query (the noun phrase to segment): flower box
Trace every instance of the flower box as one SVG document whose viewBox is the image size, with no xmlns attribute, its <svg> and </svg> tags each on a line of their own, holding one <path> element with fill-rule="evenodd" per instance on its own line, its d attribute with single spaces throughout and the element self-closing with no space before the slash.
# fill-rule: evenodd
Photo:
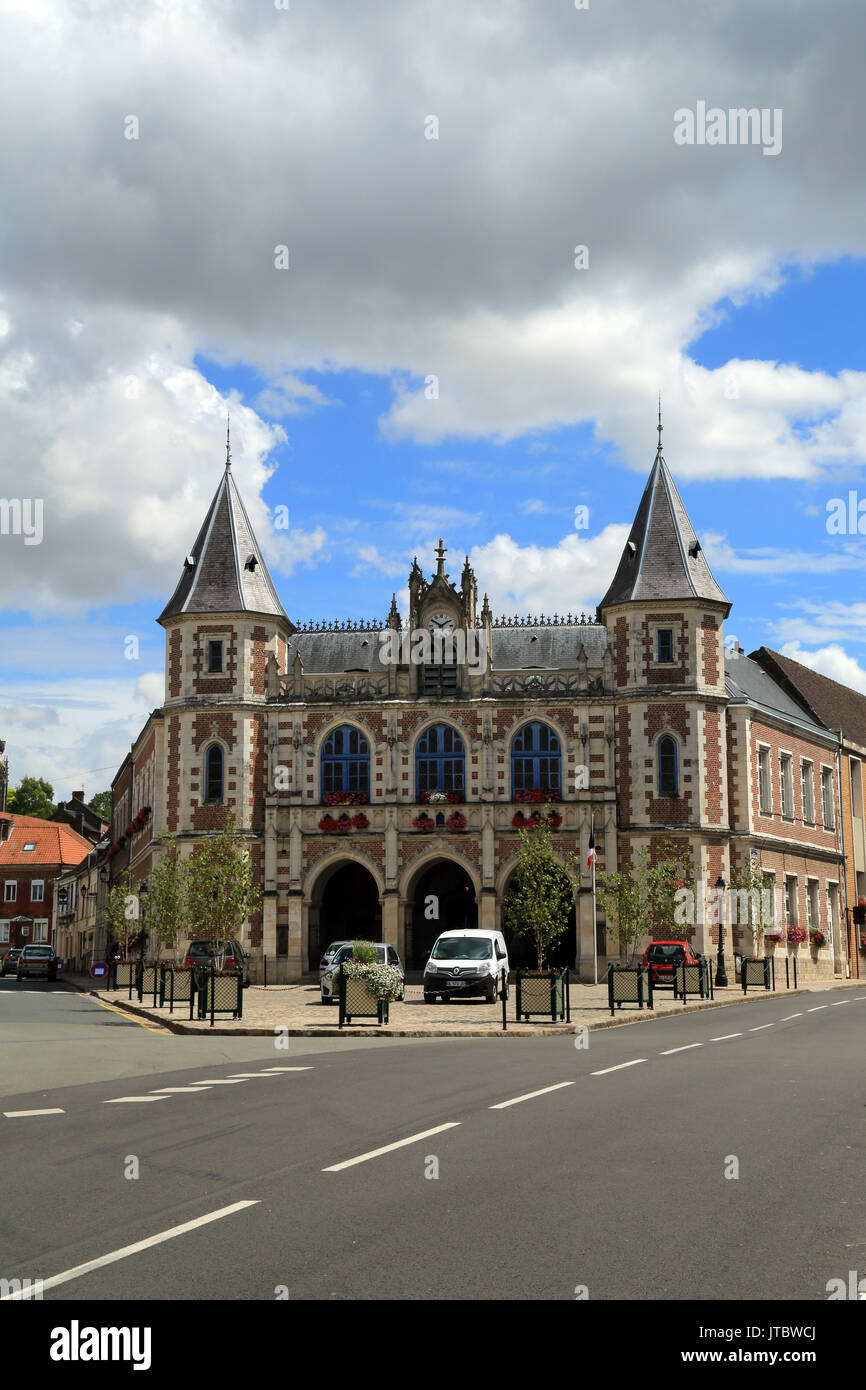
<svg viewBox="0 0 866 1390">
<path fill-rule="evenodd" d="M 364 813 L 359 813 L 352 818 L 352 825 L 354 829 L 361 830 L 369 828 L 370 822 Z"/>
<path fill-rule="evenodd" d="M 787 942 L 794 944 L 799 944 L 807 939 L 807 934 L 804 928 L 797 926 L 789 925 L 786 930 Z"/>
<path fill-rule="evenodd" d="M 359 806 L 368 802 L 368 797 L 367 793 L 351 792 L 331 792 L 323 794 L 322 801 L 325 806 Z"/>
<path fill-rule="evenodd" d="M 557 791 L 526 790 L 516 792 L 514 796 L 514 801 L 519 804 L 541 804 L 561 801 L 561 794 Z"/>
<path fill-rule="evenodd" d="M 346 833 L 352 829 L 354 822 L 345 812 L 335 821 L 332 816 L 327 815 L 318 821 L 318 828 L 326 833 Z"/>
<path fill-rule="evenodd" d="M 469 827 L 465 816 L 459 812 L 454 812 L 448 818 L 446 822 L 446 829 L 458 831 L 464 831 Z"/>
<path fill-rule="evenodd" d="M 825 933 L 819 929 L 812 929 L 809 933 L 810 944 L 817 949 L 819 949 L 827 944 L 827 939 Z"/>
<path fill-rule="evenodd" d="M 412 826 L 417 830 L 426 832 L 435 830 L 435 823 L 431 817 L 425 813 L 421 813 L 412 819 Z"/>
<path fill-rule="evenodd" d="M 522 811 L 518 811 L 512 819 L 512 825 L 517 828 L 535 828 L 544 825 L 551 829 L 559 828 L 562 824 L 563 816 L 557 812 L 552 812 L 545 814 L 533 811 L 527 818 Z"/>
<path fill-rule="evenodd" d="M 420 795 L 420 801 L 425 804 L 459 804 L 463 798 L 462 792 L 456 791 L 449 791 L 445 792 L 437 790 L 423 791 Z"/>
</svg>

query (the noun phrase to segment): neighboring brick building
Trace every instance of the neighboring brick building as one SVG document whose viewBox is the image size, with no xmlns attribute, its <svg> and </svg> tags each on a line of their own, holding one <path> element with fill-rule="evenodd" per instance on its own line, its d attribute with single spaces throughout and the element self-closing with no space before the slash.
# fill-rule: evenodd
<svg viewBox="0 0 866 1390">
<path fill-rule="evenodd" d="M 457 584 L 444 569 L 446 551 L 440 542 L 435 573 L 426 578 L 415 560 L 409 579 L 409 613 L 404 624 L 394 599 L 384 621 L 297 625 L 288 618 L 276 594 L 228 464 L 173 595 L 159 619 L 166 632 L 165 703 L 151 714 L 114 780 L 111 872 L 129 868 L 134 887 L 151 871 L 155 838 L 164 827 L 177 834 L 184 855 L 205 835 L 220 828 L 230 805 L 248 843 L 265 899 L 246 936 L 252 953 L 283 956 L 292 979 L 314 968 L 327 941 L 360 933 L 391 941 L 415 970 L 438 932 L 452 926 L 499 926 L 519 844 L 515 825 L 532 790 L 560 797 L 555 842 L 564 862 L 575 853 L 584 870 L 560 958 L 587 976 L 592 967 L 594 930 L 590 878 L 584 867 L 592 817 L 600 868 L 630 864 L 636 849 L 672 839 L 689 848 L 696 873 L 709 886 L 736 867 L 749 839 L 787 836 L 827 883 L 834 861 L 826 842 L 795 824 L 760 829 L 744 819 L 742 779 L 749 739 L 778 716 L 749 706 L 748 693 L 726 679 L 723 628 L 730 606 L 712 574 L 659 448 L 613 583 L 593 616 L 494 617 L 467 559 Z M 462 655 L 412 649 L 416 637 L 452 630 L 472 647 Z M 798 736 L 820 762 L 834 741 L 806 718 Z M 711 952 L 717 931 L 703 921 L 695 927 L 694 944 Z M 606 964 L 606 933 L 598 931 L 599 965 Z M 333 805 L 341 795 L 358 804 Z M 844 952 L 832 964 L 844 970 Z"/>
<path fill-rule="evenodd" d="M 0 945 L 18 947 L 37 942 L 50 942 L 55 880 L 68 868 L 81 862 L 92 846 L 68 826 L 13 813 L 0 813 Z"/>
<path fill-rule="evenodd" d="M 854 976 L 866 976 L 866 817 L 864 813 L 864 779 L 866 775 L 866 696 L 824 676 L 781 654 L 763 647 L 751 655 L 786 692 L 800 702 L 813 719 L 838 732 L 840 737 L 841 833 L 846 859 L 843 893 L 844 933 L 847 940 L 847 952 Z"/>
<path fill-rule="evenodd" d="M 94 845 L 101 841 L 109 829 L 108 823 L 85 803 L 83 790 L 72 791 L 70 801 L 58 803 L 51 820 L 69 825 L 81 836 Z"/>
</svg>

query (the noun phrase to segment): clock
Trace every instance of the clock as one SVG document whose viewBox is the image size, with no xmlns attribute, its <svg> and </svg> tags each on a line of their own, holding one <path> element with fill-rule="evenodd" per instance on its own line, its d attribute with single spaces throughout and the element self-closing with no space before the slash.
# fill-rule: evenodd
<svg viewBox="0 0 866 1390">
<path fill-rule="evenodd" d="M 454 621 L 447 613 L 441 612 L 432 614 L 428 622 L 428 629 L 432 632 L 438 631 L 445 632 L 454 632 Z"/>
</svg>

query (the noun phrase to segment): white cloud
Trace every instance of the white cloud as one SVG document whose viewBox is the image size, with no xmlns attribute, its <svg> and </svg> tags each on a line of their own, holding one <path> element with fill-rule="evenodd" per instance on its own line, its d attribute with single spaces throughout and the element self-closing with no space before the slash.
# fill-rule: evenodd
<svg viewBox="0 0 866 1390">
<path fill-rule="evenodd" d="M 798 641 L 792 641 L 784 644 L 780 649 L 782 654 L 823 675 L 844 685 L 866 694 L 866 670 L 838 644 L 832 643 L 820 648 L 810 651 L 802 649 Z"/>
<path fill-rule="evenodd" d="M 534 615 L 586 611 L 593 609 L 605 593 L 616 570 L 630 527 L 617 524 L 608 526 L 596 536 L 584 539 L 574 534 L 568 535 L 553 546 L 521 545 L 507 534 L 500 534 L 487 544 L 475 547 L 470 553 L 470 561 L 488 593 L 491 606 L 496 617 L 503 611 Z"/>
</svg>

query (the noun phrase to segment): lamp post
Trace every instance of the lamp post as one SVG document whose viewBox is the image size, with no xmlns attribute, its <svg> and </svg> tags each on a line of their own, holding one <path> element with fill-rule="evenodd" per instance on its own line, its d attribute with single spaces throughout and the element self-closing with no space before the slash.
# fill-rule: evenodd
<svg viewBox="0 0 866 1390">
<path fill-rule="evenodd" d="M 717 878 L 715 886 L 718 896 L 718 943 L 717 966 L 715 980 L 715 987 L 728 987 L 724 953 L 724 905 L 726 884 L 724 879 L 721 875 Z"/>
</svg>

